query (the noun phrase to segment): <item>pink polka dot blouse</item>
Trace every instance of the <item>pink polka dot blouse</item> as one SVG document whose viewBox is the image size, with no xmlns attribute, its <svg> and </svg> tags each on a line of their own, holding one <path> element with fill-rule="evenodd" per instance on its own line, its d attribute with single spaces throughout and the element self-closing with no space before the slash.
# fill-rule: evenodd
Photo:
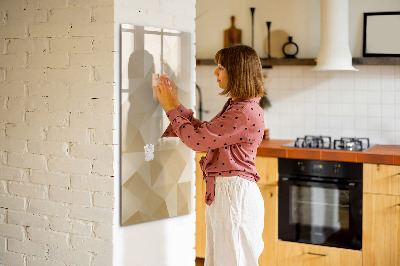
<svg viewBox="0 0 400 266">
<path fill-rule="evenodd" d="M 260 179 L 254 160 L 256 156 L 257 150 L 263 138 L 264 130 L 264 114 L 262 109 L 258 104 L 260 97 L 244 99 L 235 99 L 229 98 L 221 111 L 210 121 L 203 122 L 193 117 L 193 111 L 187 109 L 181 104 L 177 109 L 173 109 L 167 112 L 167 116 L 171 123 L 161 137 L 179 137 L 185 145 L 195 151 L 207 151 L 206 156 L 201 158 L 200 165 L 206 185 L 205 203 L 209 205 L 213 202 L 215 194 L 214 187 L 215 177 L 220 176 L 226 177 L 233 176 L 239 176 L 248 180 L 256 182 Z"/>
</svg>

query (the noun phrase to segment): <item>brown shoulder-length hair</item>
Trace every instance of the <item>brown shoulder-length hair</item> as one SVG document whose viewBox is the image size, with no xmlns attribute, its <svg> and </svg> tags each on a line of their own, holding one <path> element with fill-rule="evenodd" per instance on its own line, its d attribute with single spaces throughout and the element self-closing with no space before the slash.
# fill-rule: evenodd
<svg viewBox="0 0 400 266">
<path fill-rule="evenodd" d="M 261 62 L 255 50 L 248 46 L 244 45 L 234 45 L 227 48 L 223 48 L 217 52 L 214 59 L 216 63 L 222 65 L 227 70 L 228 78 L 228 83 L 227 88 L 222 91 L 219 95 L 226 95 L 233 98 L 244 98 L 261 97 L 266 95 L 263 78 Z"/>
</svg>

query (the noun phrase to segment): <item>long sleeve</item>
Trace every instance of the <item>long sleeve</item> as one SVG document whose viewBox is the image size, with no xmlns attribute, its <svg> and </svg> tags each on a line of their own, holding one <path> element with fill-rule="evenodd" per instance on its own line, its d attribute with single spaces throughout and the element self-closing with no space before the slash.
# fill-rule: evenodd
<svg viewBox="0 0 400 266">
<path fill-rule="evenodd" d="M 200 126 L 202 122 L 194 117 L 193 118 L 193 114 L 194 112 L 190 109 L 185 108 L 182 104 L 180 104 L 177 110 L 180 115 L 188 120 L 196 128 Z M 166 137 L 177 137 L 177 136 L 172 128 L 172 126 L 170 123 L 169 125 L 162 135 L 161 138 Z"/>
<path fill-rule="evenodd" d="M 246 113 L 238 109 L 231 108 L 224 112 L 218 117 L 209 122 L 192 123 L 189 119 L 183 116 L 178 110 L 174 109 L 170 110 L 167 115 L 171 123 L 172 130 L 182 141 L 188 147 L 195 151 L 204 151 L 210 149 L 219 148 L 246 141 L 242 138 L 247 134 L 244 134 L 247 129 L 248 131 L 247 124 L 248 119 Z"/>
</svg>

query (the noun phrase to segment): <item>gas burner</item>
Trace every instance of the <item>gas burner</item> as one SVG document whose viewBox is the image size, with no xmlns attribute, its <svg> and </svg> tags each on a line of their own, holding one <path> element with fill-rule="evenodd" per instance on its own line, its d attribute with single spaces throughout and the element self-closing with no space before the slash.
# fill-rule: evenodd
<svg viewBox="0 0 400 266">
<path fill-rule="evenodd" d="M 368 138 L 342 138 L 339 140 L 334 140 L 334 144 L 332 148 L 341 150 L 358 151 L 362 151 L 369 148 L 370 147 L 370 143 Z"/>
<path fill-rule="evenodd" d="M 295 147 L 312 148 L 317 148 L 330 149 L 331 147 L 331 137 L 325 136 L 315 136 L 307 135 L 303 138 L 297 138 L 295 143 L 294 144 Z"/>
<path fill-rule="evenodd" d="M 305 137 L 301 137 L 297 138 L 295 142 L 289 143 L 282 145 L 286 147 L 307 148 L 326 149 L 331 149 L 349 151 L 363 151 L 375 145 L 370 145 L 369 138 L 355 138 L 357 137 L 351 138 L 343 137 L 337 140 L 334 140 L 332 146 L 331 137 L 327 136 L 318 136 L 306 135 Z"/>
</svg>

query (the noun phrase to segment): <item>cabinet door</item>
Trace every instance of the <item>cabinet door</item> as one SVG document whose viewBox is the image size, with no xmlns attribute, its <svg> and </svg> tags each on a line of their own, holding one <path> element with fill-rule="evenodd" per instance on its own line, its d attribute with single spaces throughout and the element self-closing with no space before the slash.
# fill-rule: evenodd
<svg viewBox="0 0 400 266">
<path fill-rule="evenodd" d="M 373 164 L 363 164 L 363 187 L 364 193 L 373 193 L 393 195 L 400 195 L 400 166 L 393 165 Z"/>
<path fill-rule="evenodd" d="M 395 196 L 371 194 L 364 194 L 363 201 L 363 263 L 364 266 L 378 266 L 382 265 L 395 266 L 400 266 L 400 196 Z"/>
<path fill-rule="evenodd" d="M 261 177 L 258 183 L 260 184 L 269 185 L 277 185 L 278 183 L 278 158 L 260 156 L 256 156 L 255 161 L 257 171 Z"/>
<path fill-rule="evenodd" d="M 259 184 L 259 185 L 264 201 L 265 214 L 264 217 L 264 228 L 263 233 L 264 249 L 259 259 L 259 266 L 267 266 L 276 265 L 276 260 L 275 256 L 276 252 L 277 234 L 277 220 L 278 188 L 277 186 L 268 186 Z"/>
<path fill-rule="evenodd" d="M 360 251 L 313 245 L 282 241 L 278 241 L 277 250 L 277 265 L 280 266 L 347 266 L 362 266 L 362 252 Z"/>
<path fill-rule="evenodd" d="M 205 258 L 206 233 L 205 218 L 205 211 L 206 205 L 204 201 L 204 197 L 206 189 L 205 186 L 205 182 L 203 182 L 203 174 L 199 166 L 199 161 L 201 157 L 206 155 L 206 153 L 201 153 L 197 152 L 195 157 L 196 165 L 196 182 L 195 180 L 196 188 L 196 237 L 195 235 L 196 241 L 196 246 L 195 244 L 196 252 L 196 257 Z"/>
</svg>

